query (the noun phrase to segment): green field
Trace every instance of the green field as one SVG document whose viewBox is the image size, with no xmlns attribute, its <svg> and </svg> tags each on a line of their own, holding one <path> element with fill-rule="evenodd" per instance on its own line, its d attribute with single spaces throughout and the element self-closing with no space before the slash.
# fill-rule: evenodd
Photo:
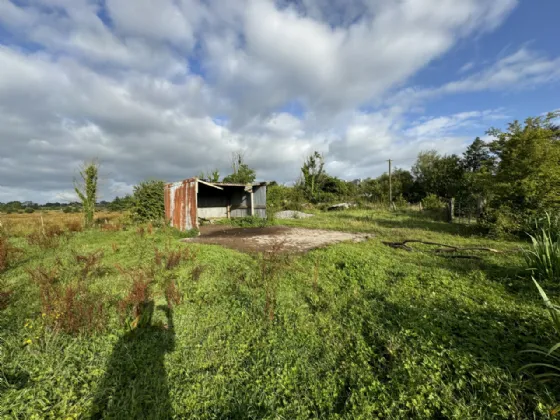
<svg viewBox="0 0 560 420">
<path fill-rule="evenodd" d="M 455 259 L 433 254 L 428 247 L 416 246 L 417 253 L 387 247 L 382 241 L 421 239 L 455 245 L 489 246 L 501 250 L 517 250 L 524 243 L 495 241 L 475 235 L 475 227 L 431 221 L 417 214 L 358 210 L 335 213 L 318 213 L 314 218 L 285 222 L 293 226 L 368 232 L 374 235 L 367 242 L 338 244 L 301 255 L 249 255 L 216 246 L 180 243 L 167 229 L 94 230 L 64 234 L 45 249 L 20 235 L 9 237 L 11 246 L 21 249 L 2 275 L 1 289 L 10 293 L 0 314 L 0 418 L 174 418 L 459 418 L 547 418 L 555 398 L 545 386 L 517 372 L 531 357 L 519 352 L 532 343 L 548 345 L 553 341 L 551 323 L 518 251 L 504 254 L 477 253 L 482 259 Z M 41 291 L 64 290 L 65 285 L 74 285 L 85 309 L 72 315 L 41 305 Z M 134 318 L 123 305 L 134 280 L 149 280 L 152 305 L 145 304 L 141 318 Z M 168 309 L 165 296 L 172 283 L 184 298 Z M 169 263 L 174 250 L 182 250 L 180 262 Z M 38 286 L 47 276 L 53 290 Z M 62 305 L 72 299 L 67 295 L 55 297 Z M 558 295 L 558 290 L 545 285 L 552 299 Z M 153 307 L 153 319 L 147 319 Z"/>
</svg>

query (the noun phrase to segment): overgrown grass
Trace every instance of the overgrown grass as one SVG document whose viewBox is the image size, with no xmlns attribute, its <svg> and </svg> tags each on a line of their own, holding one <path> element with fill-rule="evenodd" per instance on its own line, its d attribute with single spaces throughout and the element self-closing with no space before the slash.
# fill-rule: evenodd
<svg viewBox="0 0 560 420">
<path fill-rule="evenodd" d="M 526 379 L 517 370 L 528 361 L 521 351 L 537 339 L 546 344 L 556 337 L 519 253 L 484 255 L 482 260 L 447 259 L 431 253 L 399 251 L 381 244 L 381 240 L 424 239 L 456 245 L 488 246 L 504 250 L 518 248 L 521 243 L 492 241 L 479 236 L 472 227 L 435 222 L 414 214 L 356 210 L 329 214 L 316 212 L 314 218 L 286 221 L 288 225 L 373 233 L 373 239 L 362 243 L 345 243 L 291 257 L 274 253 L 255 257 L 217 246 L 180 243 L 167 229 L 94 230 L 67 233 L 55 249 L 29 245 L 25 237 L 10 238 L 13 246 L 24 248 L 25 256 L 1 275 L 6 287 L 13 292 L 6 307 L 0 313 L 0 418 L 256 418 L 548 418 L 556 398 L 542 383 Z M 61 328 L 46 319 L 40 284 L 32 279 L 28 271 L 40 267 L 48 274 L 56 272 L 55 290 L 85 284 L 84 296 L 95 296 L 103 305 L 102 328 Z"/>
</svg>

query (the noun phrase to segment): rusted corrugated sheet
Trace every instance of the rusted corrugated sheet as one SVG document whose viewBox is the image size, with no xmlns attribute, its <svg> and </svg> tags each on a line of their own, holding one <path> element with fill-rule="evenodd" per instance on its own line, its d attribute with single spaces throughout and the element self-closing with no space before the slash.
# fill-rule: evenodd
<svg viewBox="0 0 560 420">
<path fill-rule="evenodd" d="M 165 189 L 165 217 L 171 226 L 183 231 L 198 228 L 197 207 L 197 178 L 192 178 L 179 182 L 166 184 Z"/>
</svg>

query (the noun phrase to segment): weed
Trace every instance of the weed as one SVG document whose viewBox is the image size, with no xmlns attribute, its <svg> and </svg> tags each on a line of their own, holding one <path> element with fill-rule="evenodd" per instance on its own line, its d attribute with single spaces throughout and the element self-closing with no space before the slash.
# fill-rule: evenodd
<svg viewBox="0 0 560 420">
<path fill-rule="evenodd" d="M 10 244 L 8 238 L 4 236 L 0 236 L 0 273 L 6 270 L 13 262 L 15 255 L 23 253 L 22 249 L 14 247 Z"/>
<path fill-rule="evenodd" d="M 74 233 L 83 231 L 83 226 L 81 222 L 77 220 L 73 220 L 66 222 L 66 227 L 69 232 L 73 232 Z"/>
<path fill-rule="evenodd" d="M 148 234 L 151 235 L 153 234 L 153 226 L 151 222 L 149 222 L 146 229 Z"/>
<path fill-rule="evenodd" d="M 162 252 L 161 253 L 157 247 L 155 248 L 154 249 L 155 256 L 154 260 L 155 264 L 157 267 L 161 267 L 164 255 Z"/>
<path fill-rule="evenodd" d="M 560 342 L 556 342 L 552 347 L 545 347 L 533 344 L 530 349 L 522 351 L 522 353 L 531 353 L 537 355 L 542 359 L 539 362 L 531 363 L 525 365 L 519 370 L 524 371 L 537 371 L 534 377 L 545 382 L 554 381 L 558 382 L 560 375 Z M 543 300 L 552 320 L 552 324 L 557 340 L 560 336 L 560 306 L 553 304 L 537 281 L 533 277 L 533 280 Z M 560 413 L 560 404 L 553 409 L 553 414 Z"/>
<path fill-rule="evenodd" d="M 532 248 L 524 252 L 526 263 L 528 267 L 536 278 L 554 281 L 560 280 L 560 238 L 554 239 L 554 233 L 548 229 L 542 228 L 535 236 L 529 235 L 532 242 Z"/>
<path fill-rule="evenodd" d="M 113 251 L 113 253 L 117 253 L 119 251 L 119 247 L 117 243 L 113 242 L 112 242 L 111 246 Z"/>
<path fill-rule="evenodd" d="M 90 274 L 95 271 L 98 267 L 99 262 L 100 262 L 104 255 L 104 251 L 100 249 L 96 251 L 88 254 L 82 255 L 77 255 L 75 256 L 77 264 L 83 264 L 83 267 L 81 269 L 81 274 L 82 278 L 86 278 Z"/>
<path fill-rule="evenodd" d="M 150 321 L 146 316 L 150 313 L 147 310 L 151 297 L 150 287 L 153 281 L 147 277 L 146 273 L 140 270 L 126 272 L 132 280 L 128 294 L 118 303 L 118 309 L 122 323 L 127 323 L 133 328 L 140 327 L 148 325 Z"/>
<path fill-rule="evenodd" d="M 167 226 L 164 230 L 165 233 L 175 238 L 180 239 L 193 238 L 198 237 L 200 233 L 198 229 L 193 229 L 185 231 L 182 231 L 178 229 L 171 227 Z"/>
<path fill-rule="evenodd" d="M 9 290 L 3 290 L 5 291 L 0 291 L 0 311 L 6 309 L 9 303 L 11 295 L 13 294 L 13 291 Z"/>
<path fill-rule="evenodd" d="M 194 267 L 191 272 L 191 278 L 193 282 L 197 282 L 199 281 L 201 276 L 205 270 L 205 267 L 203 266 L 197 265 L 199 266 Z"/>
<path fill-rule="evenodd" d="M 52 225 L 47 227 L 31 233 L 27 236 L 27 240 L 29 245 L 38 246 L 42 249 L 53 249 L 58 247 L 60 243 L 60 239 L 64 233 L 63 229 L 57 225 Z"/>
<path fill-rule="evenodd" d="M 181 262 L 182 256 L 182 252 L 179 250 L 175 251 L 170 251 L 170 252 L 166 257 L 166 262 L 165 267 L 168 271 L 178 266 Z"/>
<path fill-rule="evenodd" d="M 145 234 L 145 230 L 144 227 L 141 226 L 137 228 L 137 234 L 142 238 L 143 238 Z"/>
<path fill-rule="evenodd" d="M 101 230 L 104 231 L 110 232 L 114 232 L 122 230 L 122 225 L 120 224 L 109 223 L 105 223 L 101 225 Z"/>
<path fill-rule="evenodd" d="M 104 310 L 105 301 L 104 296 L 97 294 L 92 294 L 84 283 L 72 284 L 62 284 L 59 280 L 60 273 L 56 269 L 48 270 L 43 267 L 38 267 L 27 271 L 33 281 L 39 286 L 42 315 L 46 323 L 50 325 L 54 330 L 60 330 L 72 334 L 83 332 L 101 331 L 106 323 L 106 318 Z"/>
<path fill-rule="evenodd" d="M 167 303 L 169 308 L 180 305 L 182 302 L 182 295 L 179 290 L 177 283 L 174 279 L 170 279 L 166 282 L 165 291 L 165 295 Z"/>
<path fill-rule="evenodd" d="M 260 255 L 259 262 L 261 286 L 264 288 L 265 296 L 265 314 L 268 318 L 270 322 L 274 321 L 277 296 L 278 277 L 282 269 L 286 268 L 289 264 L 290 260 L 290 255 L 282 253 L 284 242 L 276 242 L 270 250 Z"/>
<path fill-rule="evenodd" d="M 245 217 L 234 218 L 228 219 L 223 219 L 219 221 L 219 223 L 233 226 L 238 227 L 260 227 L 260 228 L 268 226 L 273 223 L 273 219 L 262 218 L 257 216 L 247 216 Z"/>
</svg>

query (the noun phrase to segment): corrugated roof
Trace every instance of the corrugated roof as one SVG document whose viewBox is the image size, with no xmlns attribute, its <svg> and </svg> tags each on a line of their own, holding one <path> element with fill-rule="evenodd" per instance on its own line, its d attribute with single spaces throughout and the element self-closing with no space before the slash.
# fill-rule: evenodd
<svg viewBox="0 0 560 420">
<path fill-rule="evenodd" d="M 247 184 L 237 183 L 212 182 L 204 181 L 206 184 L 210 184 L 223 187 L 223 186 L 230 187 L 245 187 L 246 185 Z M 166 185 L 172 185 L 176 184 L 178 185 L 186 181 L 190 182 L 195 180 L 197 181 L 201 181 L 196 177 L 192 177 L 179 182 L 169 183 Z M 252 186 L 264 186 L 268 184 L 267 182 L 258 182 L 260 183 L 255 183 L 249 184 Z"/>
<path fill-rule="evenodd" d="M 248 184 L 234 183 L 214 182 L 208 182 L 211 184 L 219 186 L 227 186 L 240 187 L 244 187 Z M 249 185 L 256 186 L 260 186 L 268 184 L 266 182 L 262 182 L 260 183 L 253 183 Z"/>
</svg>

